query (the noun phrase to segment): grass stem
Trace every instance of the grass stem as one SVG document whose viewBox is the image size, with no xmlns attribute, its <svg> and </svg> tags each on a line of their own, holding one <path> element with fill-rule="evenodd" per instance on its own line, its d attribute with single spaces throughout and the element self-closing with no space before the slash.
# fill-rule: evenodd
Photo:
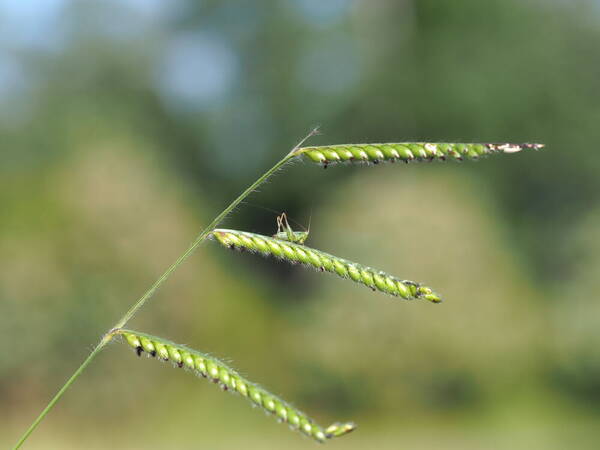
<svg viewBox="0 0 600 450">
<path fill-rule="evenodd" d="M 296 150 L 310 137 L 317 133 L 316 129 L 310 132 L 307 136 L 282 159 L 260 177 L 221 212 L 212 221 L 196 238 L 188 248 L 152 285 L 132 306 L 110 330 L 123 328 L 127 323 L 169 277 L 194 251 L 225 218 L 234 209 L 247 197 L 271 176 L 289 161 L 298 156 Z M 94 349 L 60 389 L 20 438 L 12 450 L 18 450 L 26 440 L 60 399 L 66 391 L 113 337 L 115 331 L 108 331 Z"/>
</svg>

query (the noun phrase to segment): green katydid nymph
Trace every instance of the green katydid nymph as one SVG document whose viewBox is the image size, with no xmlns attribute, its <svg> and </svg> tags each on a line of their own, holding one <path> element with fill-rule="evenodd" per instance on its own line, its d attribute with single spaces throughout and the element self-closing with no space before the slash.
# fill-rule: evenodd
<svg viewBox="0 0 600 450">
<path fill-rule="evenodd" d="M 277 232 L 273 236 L 274 238 L 291 242 L 303 245 L 309 235 L 310 231 L 310 225 L 308 231 L 294 231 L 289 224 L 285 212 L 277 217 Z"/>
</svg>

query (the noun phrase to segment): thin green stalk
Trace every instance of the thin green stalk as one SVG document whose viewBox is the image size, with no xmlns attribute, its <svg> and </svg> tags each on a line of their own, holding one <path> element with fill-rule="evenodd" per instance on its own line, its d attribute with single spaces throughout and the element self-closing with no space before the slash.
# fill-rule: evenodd
<svg viewBox="0 0 600 450">
<path fill-rule="evenodd" d="M 233 209 L 272 175 L 291 159 L 298 155 L 291 152 L 268 171 L 264 174 L 240 195 L 207 226 L 194 241 L 190 246 L 165 272 L 130 309 L 113 328 L 122 328 L 135 314 L 155 292 L 160 286 L 194 251 L 222 221 Z"/>
<path fill-rule="evenodd" d="M 63 394 L 84 370 L 100 351 L 101 351 L 105 344 L 101 341 L 62 387 L 28 428 L 13 448 L 15 450 L 21 447 L 21 446 L 42 420 L 58 401 Z"/>
<path fill-rule="evenodd" d="M 314 129 L 303 139 L 282 159 L 260 177 L 217 216 L 213 220 L 197 237 L 188 248 L 154 283 L 132 306 L 101 340 L 90 354 L 61 388 L 21 437 L 12 450 L 18 450 L 29 436 L 60 399 L 64 393 L 113 337 L 114 330 L 124 327 L 127 323 L 166 280 L 194 251 L 209 235 L 233 209 L 272 175 L 289 161 L 299 155 L 297 151 L 306 140 L 317 133 L 317 129 Z"/>
</svg>

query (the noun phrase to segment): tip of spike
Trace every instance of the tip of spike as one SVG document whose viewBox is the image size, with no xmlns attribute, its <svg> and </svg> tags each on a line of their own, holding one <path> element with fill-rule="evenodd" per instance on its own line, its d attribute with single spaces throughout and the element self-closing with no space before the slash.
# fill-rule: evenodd
<svg viewBox="0 0 600 450">
<path fill-rule="evenodd" d="M 347 423 L 336 422 L 328 427 L 325 431 L 328 438 L 335 437 L 339 437 L 349 433 L 356 429 L 357 425 L 353 422 L 345 422 Z"/>
<path fill-rule="evenodd" d="M 441 303 L 443 299 L 439 296 L 434 292 L 433 292 L 431 288 L 424 286 L 419 286 L 417 289 L 417 297 L 425 299 L 433 303 Z"/>
<path fill-rule="evenodd" d="M 504 153 L 516 153 L 528 149 L 539 150 L 544 148 L 544 144 L 535 143 L 531 143 L 515 144 L 506 143 L 504 144 L 490 144 L 492 149 L 500 151 Z"/>
<path fill-rule="evenodd" d="M 432 293 L 433 294 L 427 294 L 423 296 L 425 299 L 430 301 L 433 303 L 441 303 L 442 301 L 442 299 L 438 296 L 437 295 Z"/>
</svg>

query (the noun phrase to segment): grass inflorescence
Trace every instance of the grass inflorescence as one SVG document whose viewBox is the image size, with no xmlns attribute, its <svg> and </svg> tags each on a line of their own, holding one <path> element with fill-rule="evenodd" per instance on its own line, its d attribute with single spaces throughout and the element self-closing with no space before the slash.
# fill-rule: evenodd
<svg viewBox="0 0 600 450">
<path fill-rule="evenodd" d="M 347 162 L 373 163 L 403 161 L 407 163 L 414 161 L 452 160 L 461 161 L 465 159 L 475 159 L 495 153 L 514 153 L 526 149 L 533 149 L 537 150 L 543 148 L 543 144 L 531 143 L 516 144 L 506 143 L 441 143 L 405 142 L 403 143 L 387 143 L 353 144 L 307 147 L 299 148 L 295 153 L 303 156 L 311 161 L 322 164 L 325 168 L 331 164 Z"/>
<path fill-rule="evenodd" d="M 128 344 L 134 349 L 138 356 L 144 353 L 157 358 L 174 363 L 178 368 L 186 368 L 203 377 L 209 379 L 220 386 L 223 390 L 233 392 L 241 395 L 266 412 L 273 415 L 280 421 L 286 423 L 293 429 L 301 432 L 319 442 L 324 442 L 331 438 L 343 436 L 356 428 L 355 424 L 351 422 L 342 423 L 337 422 L 325 428 L 319 425 L 304 413 L 270 392 L 244 378 L 236 371 L 219 359 L 165 339 L 136 331 L 124 329 L 113 330 L 113 335 L 121 335 Z"/>
<path fill-rule="evenodd" d="M 441 298 L 430 288 L 413 281 L 399 279 L 384 272 L 296 243 L 258 234 L 234 230 L 216 229 L 210 234 L 220 243 L 224 246 L 233 249 L 246 250 L 260 253 L 267 256 L 273 256 L 292 263 L 300 263 L 311 266 L 321 271 L 326 271 L 362 284 L 372 289 L 408 300 L 417 299 L 425 299 L 435 303 L 441 302 Z"/>
<path fill-rule="evenodd" d="M 303 245 L 309 232 L 294 232 L 283 215 L 279 217 L 276 238 L 246 232 L 216 228 L 239 204 L 278 171 L 292 160 L 303 158 L 322 164 L 326 168 L 329 164 L 345 162 L 357 162 L 377 164 L 381 162 L 477 159 L 493 153 L 514 153 L 526 149 L 541 149 L 543 144 L 501 144 L 429 143 L 420 142 L 400 143 L 334 145 L 314 147 L 302 147 L 306 139 L 316 134 L 316 128 L 288 153 L 242 192 L 202 230 L 192 243 L 132 305 L 109 331 L 102 338 L 87 357 L 52 398 L 21 436 L 13 449 L 19 449 L 64 394 L 114 336 L 121 335 L 138 355 L 145 353 L 174 363 L 212 380 L 226 390 L 238 393 L 291 427 L 320 442 L 349 433 L 356 428 L 352 422 L 333 424 L 326 428 L 321 427 L 306 415 L 278 397 L 244 378 L 223 362 L 215 358 L 161 338 L 123 328 L 146 303 L 159 288 L 208 237 L 212 237 L 225 246 L 234 249 L 247 250 L 277 257 L 292 263 L 300 263 L 347 278 L 376 290 L 406 299 L 424 299 L 437 303 L 442 299 L 429 288 L 413 281 L 402 280 L 378 270 L 349 261 Z"/>
</svg>

